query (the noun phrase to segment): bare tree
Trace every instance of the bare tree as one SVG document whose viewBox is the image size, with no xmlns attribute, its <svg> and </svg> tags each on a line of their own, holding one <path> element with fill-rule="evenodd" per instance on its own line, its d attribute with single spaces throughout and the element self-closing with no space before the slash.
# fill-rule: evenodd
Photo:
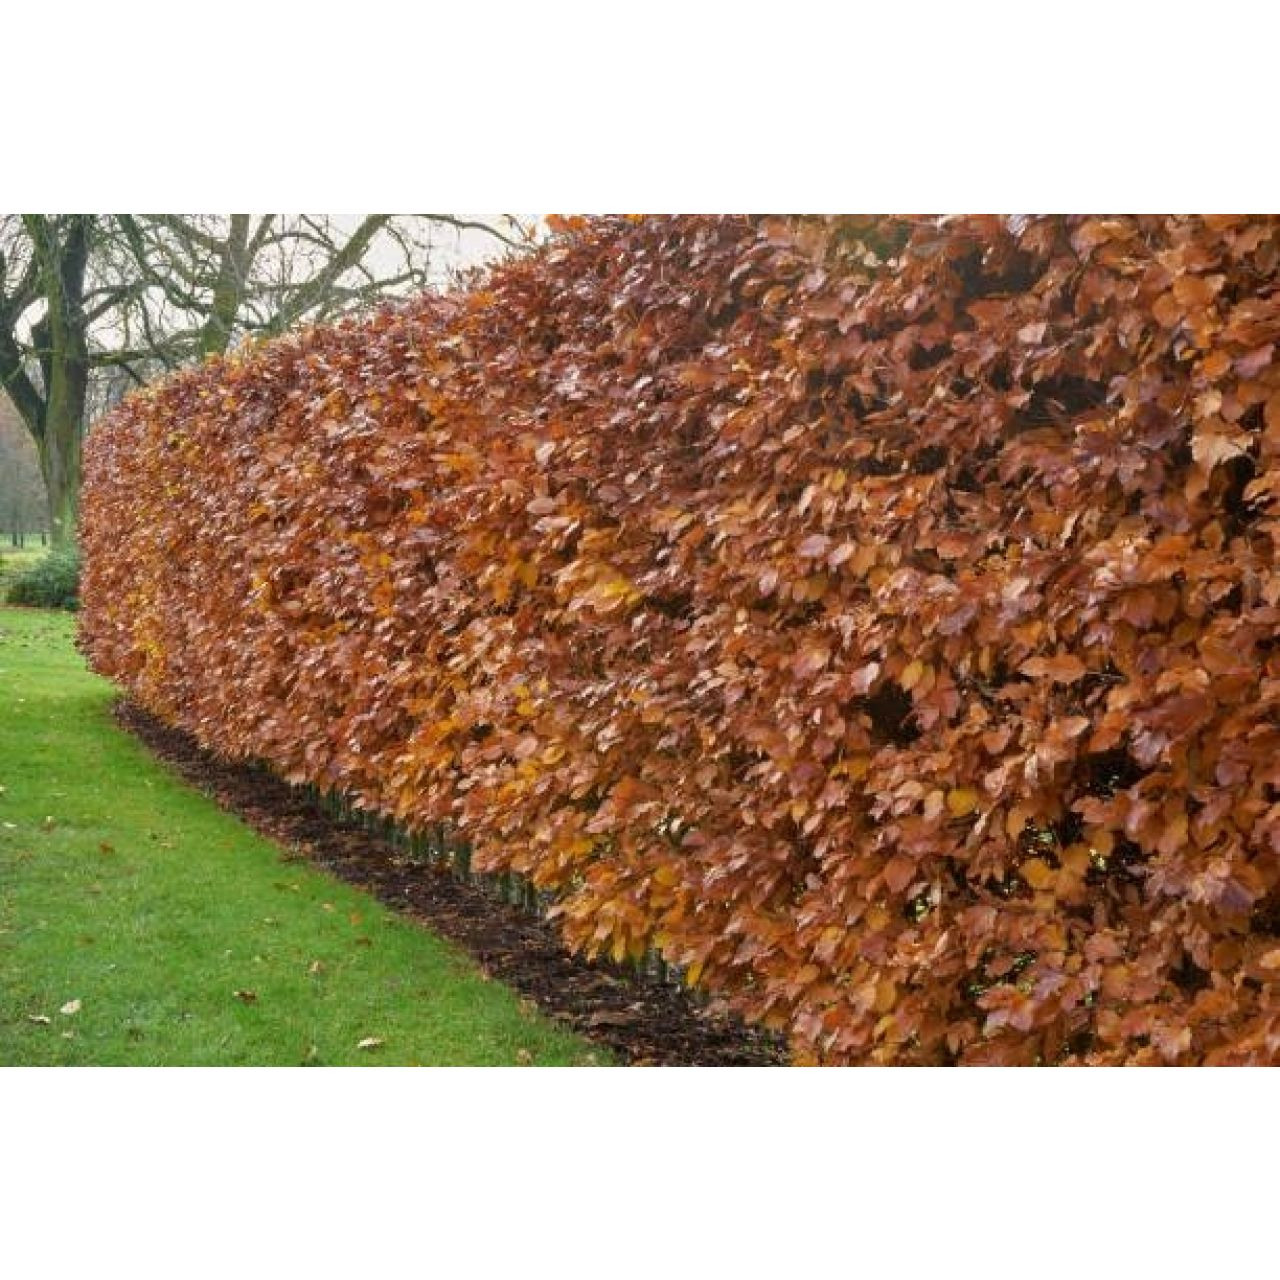
<svg viewBox="0 0 1280 1280">
<path fill-rule="evenodd" d="M 45 537 L 47 522 L 47 511 L 44 487 L 33 442 L 7 402 L 0 400 L 0 536 L 8 539 L 13 546 L 22 548 L 27 537 L 36 534 Z"/>
<path fill-rule="evenodd" d="M 159 372 L 224 351 L 243 335 L 271 335 L 430 284 L 442 234 L 480 231 L 500 248 L 523 246 L 529 236 L 515 219 L 489 222 L 452 215 L 266 215 L 0 215 L 0 381 L 36 445 L 48 497 L 51 533 L 57 544 L 74 534 L 79 489 L 81 445 L 88 410 L 118 399 L 125 382 L 142 383 Z"/>
</svg>

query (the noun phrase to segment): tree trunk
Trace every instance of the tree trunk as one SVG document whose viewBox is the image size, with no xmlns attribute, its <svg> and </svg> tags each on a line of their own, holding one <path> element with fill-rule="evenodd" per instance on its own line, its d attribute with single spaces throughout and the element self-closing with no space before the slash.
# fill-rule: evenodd
<svg viewBox="0 0 1280 1280">
<path fill-rule="evenodd" d="M 81 471 L 81 450 L 89 371 L 86 315 L 84 309 L 84 285 L 92 217 L 72 215 L 63 227 L 36 215 L 25 215 L 26 222 L 41 262 L 48 308 L 45 316 L 32 328 L 45 390 L 42 421 L 35 433 L 48 496 L 51 539 L 55 547 L 66 545 L 76 537 Z"/>
<path fill-rule="evenodd" d="M 248 257 L 249 215 L 233 213 L 228 238 L 224 245 L 210 313 L 200 332 L 200 351 L 203 356 L 225 353 L 229 345 L 234 323 L 241 306 L 249 265 Z"/>
<path fill-rule="evenodd" d="M 63 402 L 55 413 L 55 400 L 51 398 L 40 450 L 40 462 L 47 493 L 51 536 L 54 547 L 63 546 L 74 540 L 76 534 L 81 473 L 81 438 L 84 407 L 82 393 L 79 404 Z"/>
</svg>

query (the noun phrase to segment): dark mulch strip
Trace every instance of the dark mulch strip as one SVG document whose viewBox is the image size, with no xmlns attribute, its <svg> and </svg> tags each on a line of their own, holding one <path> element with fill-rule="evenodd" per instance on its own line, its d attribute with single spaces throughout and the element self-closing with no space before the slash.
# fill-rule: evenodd
<svg viewBox="0 0 1280 1280">
<path fill-rule="evenodd" d="M 466 949 L 489 975 L 515 988 L 554 1018 L 633 1065 L 784 1065 L 788 1059 L 781 1038 L 703 1006 L 680 986 L 567 954 L 552 925 L 459 879 L 442 867 L 408 859 L 395 844 L 351 821 L 331 816 L 306 794 L 259 767 L 228 762 L 201 748 L 190 735 L 166 726 L 127 700 L 116 708 L 117 721 L 198 788 L 260 832 L 286 846 L 286 858 L 301 857 L 364 890 Z"/>
</svg>

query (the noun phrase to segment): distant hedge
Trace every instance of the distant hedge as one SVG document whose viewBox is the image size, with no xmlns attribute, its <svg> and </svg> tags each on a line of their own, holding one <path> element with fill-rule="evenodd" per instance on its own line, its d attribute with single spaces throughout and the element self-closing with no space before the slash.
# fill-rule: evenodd
<svg viewBox="0 0 1280 1280">
<path fill-rule="evenodd" d="M 563 221 L 549 245 L 462 292 L 253 347 L 129 397 L 87 440 L 82 640 L 94 664 L 157 713 L 230 757 L 264 759 L 287 778 L 351 792 L 361 804 L 417 828 L 446 822 L 473 840 L 477 867 L 522 872 L 550 892 L 569 943 L 622 958 L 653 946 L 750 1017 L 787 1030 L 800 1060 L 853 1063 L 1251 1062 L 1280 1060 L 1280 579 L 1275 560 L 1280 472 L 1280 221 L 1251 217 L 967 218 L 878 221 L 674 217 Z"/>
<path fill-rule="evenodd" d="M 10 604 L 74 611 L 78 606 L 78 582 L 80 570 L 80 559 L 78 551 L 73 545 L 50 549 L 44 556 L 14 573 L 5 590 L 5 599 Z"/>
</svg>

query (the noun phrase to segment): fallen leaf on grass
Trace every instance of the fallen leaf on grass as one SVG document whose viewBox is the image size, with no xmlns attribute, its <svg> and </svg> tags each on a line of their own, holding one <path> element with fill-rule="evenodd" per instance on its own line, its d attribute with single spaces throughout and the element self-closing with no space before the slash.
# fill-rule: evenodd
<svg viewBox="0 0 1280 1280">
<path fill-rule="evenodd" d="M 528 1066 L 533 1064 L 533 1055 L 528 1049 L 522 1048 L 517 1050 L 516 1055 L 516 1061 L 518 1065 Z"/>
<path fill-rule="evenodd" d="M 257 1001 L 258 997 L 256 991 L 245 989 L 237 989 L 232 993 L 235 998 L 240 1000 L 245 1003 L 253 1003 Z"/>
<path fill-rule="evenodd" d="M 317 959 L 312 961 L 307 970 L 308 974 L 313 976 L 321 974 L 324 970 L 324 966 L 323 962 Z"/>
<path fill-rule="evenodd" d="M 51 1025 L 51 1018 L 46 1015 L 28 1014 L 27 1019 L 32 1023 L 46 1026 Z"/>
<path fill-rule="evenodd" d="M 360 1050 L 365 1050 L 369 1051 L 381 1048 L 385 1043 L 383 1039 L 378 1037 L 366 1037 L 358 1042 L 357 1047 Z"/>
<path fill-rule="evenodd" d="M 77 998 L 64 1003 L 60 1008 L 60 1012 L 64 1015 L 73 1015 L 78 1013 L 82 1006 L 81 999 Z"/>
<path fill-rule="evenodd" d="M 99 843 L 99 852 L 104 855 L 112 855 L 115 851 L 114 845 L 107 841 L 103 841 Z"/>
</svg>

